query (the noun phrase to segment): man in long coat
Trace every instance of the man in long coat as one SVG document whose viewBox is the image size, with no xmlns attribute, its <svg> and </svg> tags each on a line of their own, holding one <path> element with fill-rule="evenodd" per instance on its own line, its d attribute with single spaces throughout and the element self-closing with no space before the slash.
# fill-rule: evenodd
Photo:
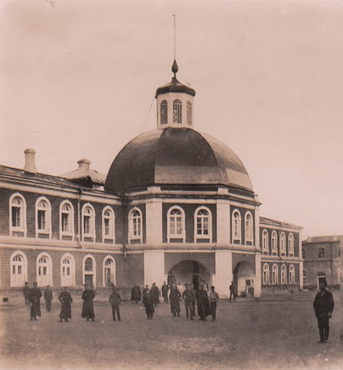
<svg viewBox="0 0 343 370">
<path fill-rule="evenodd" d="M 95 322 L 95 316 L 94 312 L 93 299 L 95 298 L 95 294 L 93 290 L 88 287 L 88 283 L 84 285 L 85 289 L 82 295 L 83 302 L 82 313 L 82 318 L 86 318 L 88 322 L 90 319 Z"/>
<path fill-rule="evenodd" d="M 156 285 L 155 281 L 152 285 L 151 289 L 151 293 L 153 298 L 153 300 L 155 307 L 156 307 L 159 302 L 160 304 L 159 295 L 160 297 L 160 292 L 157 286 Z"/>
<path fill-rule="evenodd" d="M 332 314 L 334 307 L 334 302 L 333 298 L 332 293 L 326 290 L 327 282 L 322 280 L 319 285 L 320 291 L 316 295 L 313 305 L 316 317 L 317 317 L 320 338 L 319 342 L 324 343 L 328 341 L 329 335 L 329 320 L 332 316 Z"/>
<path fill-rule="evenodd" d="M 166 283 L 165 280 L 164 282 L 161 289 L 163 298 L 164 298 L 164 302 L 167 303 L 168 303 L 168 295 L 169 287 Z"/>
<path fill-rule="evenodd" d="M 26 307 L 29 308 L 30 306 L 30 298 L 29 300 L 30 292 L 30 288 L 27 281 L 26 283 L 25 281 L 25 284 L 22 291 L 23 293 L 24 298 Z"/>
<path fill-rule="evenodd" d="M 117 314 L 118 321 L 121 321 L 120 312 L 119 308 L 121 301 L 122 300 L 120 295 L 113 283 L 112 288 L 112 292 L 109 298 L 109 301 L 111 305 L 112 309 L 112 313 L 113 321 L 115 321 L 115 315 Z"/>
<path fill-rule="evenodd" d="M 135 301 L 137 305 L 137 303 L 141 300 L 141 291 L 139 286 L 135 283 L 133 289 L 132 287 L 131 296 L 131 301 Z"/>
<path fill-rule="evenodd" d="M 186 318 L 192 320 L 193 320 L 193 305 L 192 303 L 194 298 L 194 294 L 192 290 L 190 289 L 190 285 L 188 284 L 185 285 L 186 289 L 183 291 L 182 295 L 182 299 L 183 299 L 185 304 Z"/>
<path fill-rule="evenodd" d="M 41 290 L 37 287 L 37 282 L 34 282 L 33 284 L 33 288 L 30 289 L 30 293 L 29 297 L 30 303 L 30 313 L 31 321 L 33 320 L 37 320 L 36 316 L 41 316 L 40 303 L 40 299 L 42 296 Z"/>
<path fill-rule="evenodd" d="M 62 322 L 64 318 L 65 322 L 67 322 L 71 317 L 71 308 L 72 298 L 70 293 L 67 289 L 67 287 L 64 287 L 64 288 L 60 294 L 59 295 L 58 299 L 61 303 L 61 311 L 59 316 L 60 318 L 60 322 Z"/>
<path fill-rule="evenodd" d="M 49 285 L 48 285 L 45 290 L 44 293 L 44 298 L 46 305 L 46 311 L 49 312 L 50 312 L 51 308 L 51 303 L 53 298 L 53 294 L 51 290 Z"/>
<path fill-rule="evenodd" d="M 174 316 L 180 316 L 180 302 L 181 294 L 179 290 L 177 288 L 175 284 L 173 284 L 170 291 L 169 298 L 170 302 L 171 312 Z"/>
<path fill-rule="evenodd" d="M 148 286 L 144 289 L 143 298 L 143 303 L 145 307 L 148 320 L 152 320 L 153 319 L 154 307 L 154 302 L 153 297 L 151 291 L 148 287 Z"/>
</svg>

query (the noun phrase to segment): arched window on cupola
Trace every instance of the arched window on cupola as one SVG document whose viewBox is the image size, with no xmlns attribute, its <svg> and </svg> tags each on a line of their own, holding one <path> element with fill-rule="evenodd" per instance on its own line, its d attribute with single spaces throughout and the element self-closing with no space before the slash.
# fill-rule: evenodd
<svg viewBox="0 0 343 370">
<path fill-rule="evenodd" d="M 192 104 L 189 100 L 187 103 L 187 124 L 191 125 L 192 123 Z"/>
<path fill-rule="evenodd" d="M 163 100 L 160 104 L 160 123 L 163 124 L 167 124 L 168 122 L 168 104 L 166 100 Z"/>
<path fill-rule="evenodd" d="M 173 123 L 182 123 L 182 104 L 180 100 L 179 99 L 175 99 L 173 103 Z"/>
</svg>

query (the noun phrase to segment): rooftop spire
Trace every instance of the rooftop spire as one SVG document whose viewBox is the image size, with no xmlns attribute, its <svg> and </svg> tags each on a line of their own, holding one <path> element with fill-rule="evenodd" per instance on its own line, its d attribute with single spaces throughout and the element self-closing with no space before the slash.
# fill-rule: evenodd
<svg viewBox="0 0 343 370">
<path fill-rule="evenodd" d="M 178 71 L 178 66 L 176 60 L 176 16 L 175 11 L 173 15 L 174 21 L 174 61 L 172 67 L 172 71 L 174 74 L 174 79 L 176 79 L 176 74 Z"/>
<path fill-rule="evenodd" d="M 174 77 L 176 80 L 176 74 L 178 71 L 178 66 L 176 61 L 175 58 L 172 66 L 172 72 L 174 73 Z"/>
</svg>

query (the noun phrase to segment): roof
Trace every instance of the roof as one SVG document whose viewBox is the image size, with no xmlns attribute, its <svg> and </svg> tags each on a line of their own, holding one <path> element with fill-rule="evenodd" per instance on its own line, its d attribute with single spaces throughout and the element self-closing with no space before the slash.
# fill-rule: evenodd
<svg viewBox="0 0 343 370">
<path fill-rule="evenodd" d="M 225 145 L 216 139 L 206 134 L 200 133 L 190 128 L 175 128 L 169 127 L 162 130 L 154 130 L 141 134 L 131 141 L 122 149 L 114 160 L 109 170 L 105 185 L 105 190 L 118 194 L 122 194 L 128 191 L 153 185 L 218 185 L 233 186 L 252 191 L 252 185 L 248 173 L 243 164 L 235 153 Z"/>
<path fill-rule="evenodd" d="M 76 179 L 79 182 L 85 180 L 91 180 L 91 182 L 97 184 L 102 185 L 104 184 L 106 179 L 106 175 L 102 174 L 99 172 L 90 168 L 90 160 L 86 159 L 82 159 L 78 161 L 79 167 L 79 168 L 73 171 L 61 175 L 61 177 L 68 179 L 75 182 Z"/>
<path fill-rule="evenodd" d="M 264 224 L 276 227 L 284 228 L 299 229 L 299 230 L 303 229 L 303 227 L 293 224 L 272 219 L 260 216 L 260 224 Z"/>
</svg>

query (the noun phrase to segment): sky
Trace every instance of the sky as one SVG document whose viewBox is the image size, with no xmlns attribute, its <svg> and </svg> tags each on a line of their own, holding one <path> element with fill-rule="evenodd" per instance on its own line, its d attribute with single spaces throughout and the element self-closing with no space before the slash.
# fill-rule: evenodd
<svg viewBox="0 0 343 370">
<path fill-rule="evenodd" d="M 36 149 L 36 164 L 38 172 L 59 175 L 76 169 L 78 159 L 90 158 L 92 168 L 106 174 L 114 158 L 126 143 L 143 132 L 156 128 L 155 90 L 172 79 L 171 68 L 175 53 L 179 68 L 178 79 L 196 90 L 194 105 L 194 129 L 218 138 L 235 152 L 245 165 L 261 205 L 259 215 L 303 226 L 302 237 L 343 233 L 343 1 L 249 1 L 185 0 L 181 1 L 79 0 L 2 0 L 0 8 L 0 164 L 23 169 L 25 148 Z M 174 52 L 174 12 L 176 16 L 176 47 Z"/>
</svg>

